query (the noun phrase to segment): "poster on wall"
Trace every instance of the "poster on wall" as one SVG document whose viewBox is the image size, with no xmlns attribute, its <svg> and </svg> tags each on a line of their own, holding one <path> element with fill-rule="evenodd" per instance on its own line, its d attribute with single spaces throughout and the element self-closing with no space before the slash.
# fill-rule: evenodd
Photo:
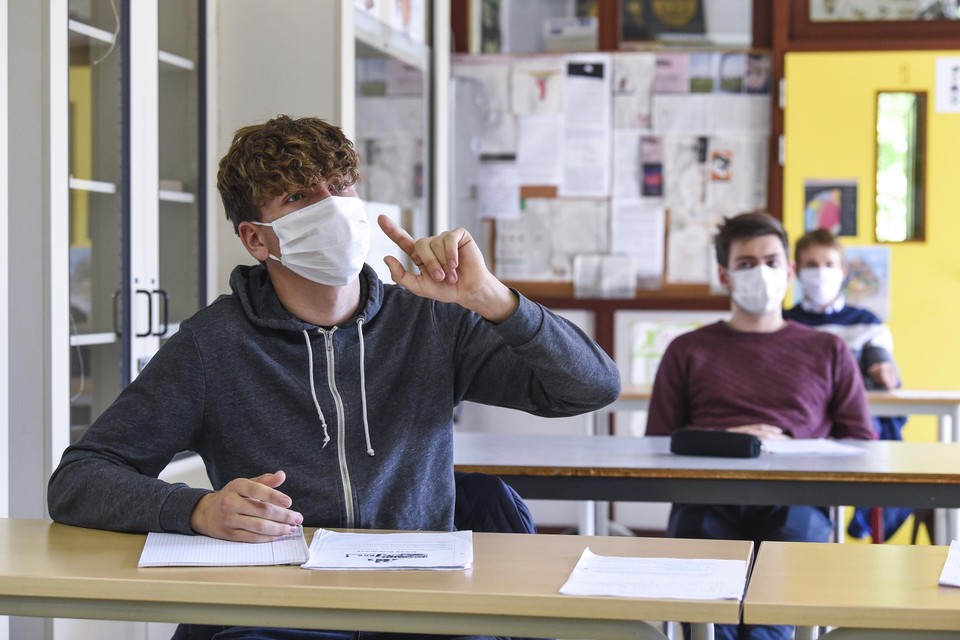
<svg viewBox="0 0 960 640">
<path fill-rule="evenodd" d="M 683 36 L 692 37 L 706 33 L 702 0 L 626 0 L 622 3 L 621 22 L 621 39 L 628 42 L 632 41 L 656 39 L 666 36 Z"/>
<path fill-rule="evenodd" d="M 847 276 L 843 288 L 843 292 L 848 304 L 869 309 L 884 321 L 888 321 L 890 314 L 890 246 L 859 246 L 844 248 L 844 260 L 847 270 Z"/>
<path fill-rule="evenodd" d="M 841 291 L 847 304 L 868 309 L 884 321 L 889 320 L 890 310 L 890 246 L 857 246 L 855 247 L 845 247 L 843 258 L 847 273 Z M 793 305 L 799 305 L 803 299 L 802 283 L 797 279 L 793 288 Z"/>
<path fill-rule="evenodd" d="M 857 236 L 857 180 L 850 180 L 805 180 L 804 185 L 804 230 L 826 229 L 838 236 Z"/>
</svg>

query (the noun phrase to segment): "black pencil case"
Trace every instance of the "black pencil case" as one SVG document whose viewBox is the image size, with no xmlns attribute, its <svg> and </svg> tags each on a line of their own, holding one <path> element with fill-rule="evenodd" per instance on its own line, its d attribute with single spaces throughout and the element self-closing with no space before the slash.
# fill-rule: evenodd
<svg viewBox="0 0 960 640">
<path fill-rule="evenodd" d="M 689 428 L 676 430 L 671 436 L 670 449 L 673 454 L 684 455 L 747 458 L 759 457 L 761 450 L 761 440 L 756 436 L 750 434 Z"/>
</svg>

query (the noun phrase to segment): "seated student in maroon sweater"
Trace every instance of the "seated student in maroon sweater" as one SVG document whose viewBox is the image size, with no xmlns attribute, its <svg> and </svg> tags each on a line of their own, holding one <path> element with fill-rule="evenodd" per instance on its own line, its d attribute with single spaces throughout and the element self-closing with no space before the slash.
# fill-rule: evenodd
<svg viewBox="0 0 960 640">
<path fill-rule="evenodd" d="M 756 435 L 761 438 L 876 438 L 857 364 L 840 338 L 782 319 L 782 302 L 793 273 L 787 257 L 788 240 L 781 223 L 767 213 L 747 213 L 723 220 L 715 240 L 720 282 L 733 298 L 731 320 L 709 325 L 676 338 L 667 348 L 654 381 L 646 434 L 667 435 L 678 429 L 690 427 L 727 430 Z M 826 507 L 706 505 L 674 504 L 670 514 L 667 534 L 672 537 L 789 541 L 829 541 L 832 529 Z M 755 627 L 716 625 L 716 639 L 754 639 L 792 638 L 792 627 Z"/>
</svg>

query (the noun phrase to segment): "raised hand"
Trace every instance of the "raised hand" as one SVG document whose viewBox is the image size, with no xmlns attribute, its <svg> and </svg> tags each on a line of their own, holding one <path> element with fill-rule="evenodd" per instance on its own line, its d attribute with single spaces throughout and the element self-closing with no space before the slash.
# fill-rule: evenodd
<svg viewBox="0 0 960 640">
<path fill-rule="evenodd" d="M 478 246 L 468 231 L 462 228 L 415 240 L 404 229 L 387 217 L 381 215 L 377 221 L 384 232 L 411 260 L 420 273 L 409 272 L 393 255 L 384 258 L 394 281 L 416 295 L 444 302 L 452 302 L 474 311 L 494 322 L 499 322 L 509 317 L 519 304 L 515 295 L 488 270 Z"/>
</svg>

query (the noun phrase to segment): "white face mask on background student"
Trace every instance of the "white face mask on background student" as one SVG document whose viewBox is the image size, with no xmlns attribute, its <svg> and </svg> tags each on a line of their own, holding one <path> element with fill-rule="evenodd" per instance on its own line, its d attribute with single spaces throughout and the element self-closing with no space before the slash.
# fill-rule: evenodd
<svg viewBox="0 0 960 640">
<path fill-rule="evenodd" d="M 763 264 L 754 267 L 730 272 L 732 288 L 731 296 L 736 304 L 747 313 L 757 315 L 769 313 L 782 306 L 788 283 L 787 271 L 782 268 L 772 268 Z"/>
<path fill-rule="evenodd" d="M 356 197 L 331 196 L 279 218 L 271 223 L 253 222 L 257 225 L 272 227 L 280 243 L 280 257 L 270 254 L 270 258 L 277 261 L 301 276 L 317 283 L 332 286 L 344 286 L 353 280 L 360 273 L 370 246 L 370 227 L 363 201 Z"/>
<path fill-rule="evenodd" d="M 843 270 L 838 267 L 810 267 L 801 269 L 798 275 L 802 286 L 804 298 L 819 307 L 826 307 L 836 300 L 840 294 L 844 278 Z"/>
</svg>

